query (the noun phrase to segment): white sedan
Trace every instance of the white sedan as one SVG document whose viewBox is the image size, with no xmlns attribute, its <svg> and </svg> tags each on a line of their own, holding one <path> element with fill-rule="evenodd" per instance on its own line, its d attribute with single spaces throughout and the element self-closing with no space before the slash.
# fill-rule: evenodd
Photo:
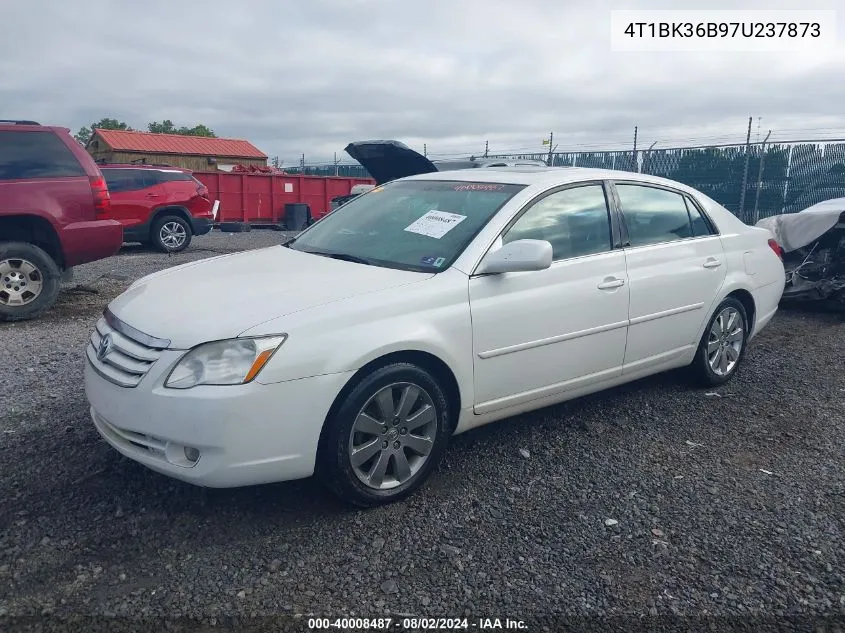
<svg viewBox="0 0 845 633">
<path fill-rule="evenodd" d="M 231 487 L 304 478 L 316 473 L 336 493 L 357 505 L 370 506 L 402 498 L 421 485 L 434 469 L 451 436 L 494 421 L 685 365 L 699 382 L 713 386 L 732 378 L 749 342 L 774 316 L 785 284 L 780 249 L 767 230 L 745 225 L 715 201 L 682 184 L 646 175 L 579 168 L 514 168 L 425 173 L 383 184 L 329 214 L 286 244 L 179 265 L 140 279 L 108 306 L 86 350 L 85 388 L 96 428 L 117 451 L 157 472 L 205 487 Z"/>
</svg>

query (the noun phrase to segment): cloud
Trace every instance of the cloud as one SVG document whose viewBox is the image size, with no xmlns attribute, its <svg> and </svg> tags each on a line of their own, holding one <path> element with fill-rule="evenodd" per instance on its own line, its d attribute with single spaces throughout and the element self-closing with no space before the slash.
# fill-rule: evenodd
<svg viewBox="0 0 845 633">
<path fill-rule="evenodd" d="M 414 3 L 397 0 L 311 0 L 301 3 L 271 1 L 147 0 L 141 3 L 89 0 L 83 4 L 35 0 L 3 8 L 4 36 L 0 41 L 0 101 L 4 115 L 35 119 L 76 129 L 108 115 L 137 127 L 166 117 L 180 125 L 207 124 L 220 135 L 245 138 L 291 165 L 304 152 L 308 161 L 330 159 L 351 140 L 394 137 L 435 154 L 482 151 L 486 139 L 494 151 L 521 149 L 542 151 L 541 140 L 553 129 L 559 149 L 627 145 L 638 125 L 641 144 L 677 145 L 701 139 L 742 141 L 749 115 L 762 116 L 761 126 L 780 134 L 841 132 L 841 79 L 845 66 L 844 50 L 824 55 L 762 53 L 621 53 L 610 51 L 609 12 L 612 8 L 701 8 L 694 1 L 617 3 L 547 0 L 428 0 Z M 779 9 L 777 3 L 753 1 L 731 3 L 736 8 Z M 815 8 L 836 8 L 834 0 Z"/>
</svg>

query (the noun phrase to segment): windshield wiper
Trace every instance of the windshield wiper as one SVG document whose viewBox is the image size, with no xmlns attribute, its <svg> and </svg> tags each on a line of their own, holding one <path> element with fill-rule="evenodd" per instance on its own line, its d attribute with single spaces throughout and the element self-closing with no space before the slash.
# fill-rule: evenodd
<svg viewBox="0 0 845 633">
<path fill-rule="evenodd" d="M 306 251 L 311 253 L 339 260 L 362 264 L 369 265 L 375 265 L 373 261 L 369 259 L 344 253 L 327 252 L 319 251 Z"/>
</svg>

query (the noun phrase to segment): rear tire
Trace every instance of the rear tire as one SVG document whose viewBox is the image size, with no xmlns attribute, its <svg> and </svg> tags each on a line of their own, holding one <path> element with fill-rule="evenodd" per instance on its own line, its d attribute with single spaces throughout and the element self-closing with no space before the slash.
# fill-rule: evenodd
<svg viewBox="0 0 845 633">
<path fill-rule="evenodd" d="M 733 297 L 728 297 L 718 305 L 704 331 L 695 357 L 690 366 L 691 374 L 694 381 L 701 386 L 712 387 L 724 384 L 732 378 L 744 357 L 748 335 L 748 319 L 746 311 L 742 303 Z"/>
<path fill-rule="evenodd" d="M 360 379 L 329 418 L 317 457 L 317 473 L 322 482 L 342 500 L 360 507 L 371 507 L 397 501 L 406 497 L 420 487 L 436 467 L 448 443 L 451 426 L 447 423 L 451 414 L 443 389 L 425 369 L 409 363 L 394 363 L 378 369 Z"/>
<path fill-rule="evenodd" d="M 0 321 L 20 321 L 37 317 L 54 305 L 60 289 L 62 273 L 53 258 L 36 245 L 24 242 L 0 242 Z"/>
<path fill-rule="evenodd" d="M 183 251 L 190 245 L 192 237 L 192 232 L 190 224 L 182 217 L 174 215 L 166 215 L 157 219 L 154 223 L 151 232 L 151 242 L 158 250 L 168 253 L 174 253 Z"/>
</svg>

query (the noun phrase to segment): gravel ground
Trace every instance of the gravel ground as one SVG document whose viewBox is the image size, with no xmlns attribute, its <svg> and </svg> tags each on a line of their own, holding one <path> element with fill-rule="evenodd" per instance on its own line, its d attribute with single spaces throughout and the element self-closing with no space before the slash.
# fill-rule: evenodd
<svg viewBox="0 0 845 633">
<path fill-rule="evenodd" d="M 104 304 L 139 276 L 183 261 L 280 242 L 282 235 L 268 230 L 245 234 L 205 236 L 184 254 L 168 257 L 129 247 L 116 258 L 81 267 L 54 310 L 37 322 L 0 326 L 0 540 L 0 615 L 97 614 L 138 617 L 187 616 L 220 623 L 233 616 L 317 613 L 325 616 L 399 614 L 452 617 L 619 616 L 676 615 L 725 617 L 723 625 L 756 616 L 845 616 L 845 415 L 845 325 L 841 316 L 784 310 L 750 347 L 743 367 L 731 383 L 713 392 L 690 389 L 678 373 L 666 374 L 570 403 L 504 421 L 455 438 L 441 466 L 425 488 L 406 502 L 368 511 L 350 511 L 309 481 L 234 490 L 205 491 L 159 476 L 122 457 L 100 440 L 89 420 L 81 386 L 83 346 Z"/>
</svg>

